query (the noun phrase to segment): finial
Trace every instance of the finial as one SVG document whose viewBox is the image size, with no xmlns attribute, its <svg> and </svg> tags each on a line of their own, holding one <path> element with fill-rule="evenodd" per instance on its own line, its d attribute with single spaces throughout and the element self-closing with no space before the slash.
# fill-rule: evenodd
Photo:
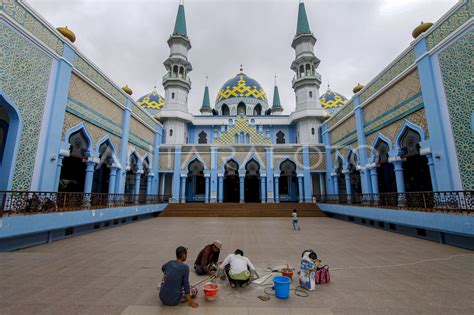
<svg viewBox="0 0 474 315">
<path fill-rule="evenodd" d="M 209 85 L 208 84 L 208 77 L 206 74 L 205 86 Z"/>
<path fill-rule="evenodd" d="M 179 0 L 179 4 L 182 5 L 184 5 L 184 0 Z"/>
<path fill-rule="evenodd" d="M 241 63 L 240 68 L 240 72 L 243 73 L 243 66 Z"/>
<path fill-rule="evenodd" d="M 275 83 L 274 83 L 276 87 L 277 83 L 277 75 L 275 74 L 274 78 L 275 76 Z"/>
</svg>

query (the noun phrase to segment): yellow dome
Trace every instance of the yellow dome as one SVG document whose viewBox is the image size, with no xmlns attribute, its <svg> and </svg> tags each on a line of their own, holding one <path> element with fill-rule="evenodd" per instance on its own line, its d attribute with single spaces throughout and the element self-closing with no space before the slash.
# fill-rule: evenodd
<svg viewBox="0 0 474 315">
<path fill-rule="evenodd" d="M 353 88 L 353 92 L 356 93 L 358 93 L 360 91 L 365 87 L 359 83 Z"/>
<path fill-rule="evenodd" d="M 76 38 L 75 34 L 69 29 L 68 29 L 66 25 L 65 27 L 58 27 L 57 30 L 59 32 L 65 37 L 71 41 L 73 43 L 75 42 Z"/>
<path fill-rule="evenodd" d="M 129 87 L 127 86 L 129 85 L 124 85 L 126 86 L 122 87 L 122 90 L 129 95 L 132 95 L 133 93 L 132 89 Z"/>
<path fill-rule="evenodd" d="M 423 23 L 422 21 L 420 25 L 419 25 L 413 30 L 412 35 L 415 39 L 420 35 L 428 30 L 428 29 L 434 24 L 429 22 Z"/>
</svg>

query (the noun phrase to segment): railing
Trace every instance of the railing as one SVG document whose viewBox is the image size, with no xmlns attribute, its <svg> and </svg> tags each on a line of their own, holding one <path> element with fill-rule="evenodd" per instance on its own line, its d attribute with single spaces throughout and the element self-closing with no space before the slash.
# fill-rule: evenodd
<svg viewBox="0 0 474 315">
<path fill-rule="evenodd" d="M 417 192 L 395 193 L 365 194 L 350 194 L 328 195 L 314 195 L 316 202 L 338 204 L 348 204 L 362 206 L 395 209 L 401 209 L 434 212 L 450 212 L 470 215 L 474 215 L 474 191 L 452 191 L 448 192 Z"/>
<path fill-rule="evenodd" d="M 47 213 L 56 212 L 73 211 L 89 209 L 98 209 L 120 207 L 144 204 L 156 204 L 168 202 L 170 196 L 164 195 L 128 194 L 87 193 L 63 192 L 36 192 L 14 191 L 0 191 L 0 217 L 5 215 L 28 214 Z"/>
</svg>

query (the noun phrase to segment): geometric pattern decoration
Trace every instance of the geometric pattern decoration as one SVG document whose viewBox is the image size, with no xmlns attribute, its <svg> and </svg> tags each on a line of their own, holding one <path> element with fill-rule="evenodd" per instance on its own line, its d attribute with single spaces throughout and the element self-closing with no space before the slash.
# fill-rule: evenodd
<svg viewBox="0 0 474 315">
<path fill-rule="evenodd" d="M 341 107 L 347 103 L 348 101 L 346 97 L 338 93 L 333 91 L 328 88 L 328 89 L 320 98 L 320 103 L 323 108 L 328 109 L 328 108 Z"/>
<path fill-rule="evenodd" d="M 428 50 L 430 50 L 445 38 L 462 25 L 472 18 L 474 14 L 474 2 L 471 0 L 469 0 L 464 2 L 461 6 L 452 13 L 449 17 L 433 30 L 428 30 L 431 32 L 427 37 L 427 44 Z"/>
<path fill-rule="evenodd" d="M 235 135 L 237 134 L 240 142 L 240 134 L 243 133 L 244 137 L 248 134 L 250 139 L 249 144 L 271 144 L 271 138 L 265 138 L 263 132 L 258 132 L 256 126 L 250 126 L 249 119 L 243 118 L 238 118 L 234 120 L 235 124 L 227 126 L 227 131 L 220 133 L 220 138 L 215 138 L 213 142 L 216 144 L 235 144 Z"/>
<path fill-rule="evenodd" d="M 59 55 L 62 56 L 64 49 L 64 44 L 59 37 L 60 35 L 53 32 L 45 26 L 43 22 L 38 20 L 35 16 L 30 13 L 28 8 L 25 8 L 21 2 L 14 0 L 2 0 L 0 3 L 0 10 L 4 12 L 11 18 L 39 39 L 43 43 Z"/>
<path fill-rule="evenodd" d="M 329 119 L 328 123 L 328 127 L 331 128 L 333 126 L 348 114 L 355 108 L 354 102 L 350 101 L 352 102 L 347 103 Z"/>
<path fill-rule="evenodd" d="M 258 82 L 253 79 L 248 77 L 245 73 L 241 73 L 233 78 L 227 81 L 219 91 L 216 99 L 216 103 L 226 99 L 240 97 L 250 97 L 261 100 L 267 103 L 267 97 L 264 91 Z"/>
<path fill-rule="evenodd" d="M 31 184 L 42 121 L 52 64 L 52 59 L 40 49 L 2 21 L 0 25 L 0 85 L 3 91 L 19 108 L 22 126 L 16 161 L 14 162 L 15 168 L 12 184 L 12 190 L 30 190 Z M 23 16 L 24 22 L 29 24 L 30 18 Z M 3 3 L 5 11 L 10 4 Z M 17 6 L 20 11 L 26 14 L 24 10 Z M 11 13 L 12 7 L 8 7 Z"/>
<path fill-rule="evenodd" d="M 474 70 L 472 53 L 474 50 L 474 32 L 471 31 L 449 47 L 440 54 L 439 59 L 447 102 L 454 141 L 464 190 L 474 190 L 474 132 L 471 119 L 474 112 L 473 83 L 473 76 Z"/>
<path fill-rule="evenodd" d="M 416 69 L 394 84 L 364 107 L 364 114 L 365 126 L 367 127 L 369 123 L 384 116 L 390 111 L 398 108 L 408 101 L 408 102 L 413 101 L 413 98 L 419 98 L 419 101 L 415 104 L 422 103 L 421 91 L 419 78 L 417 69 Z"/>
<path fill-rule="evenodd" d="M 130 131 L 130 137 L 129 141 L 145 150 L 147 152 L 153 152 L 153 148 L 154 138 L 155 133 L 136 119 L 135 117 L 131 117 L 129 129 Z"/>
<path fill-rule="evenodd" d="M 148 111 L 139 106 L 134 103 L 132 107 L 132 116 L 134 115 L 139 119 L 146 124 L 148 128 L 150 128 L 155 131 L 159 125 L 157 121 L 151 117 L 151 113 Z"/>
<path fill-rule="evenodd" d="M 349 118 L 339 125 L 334 129 L 330 131 L 330 140 L 332 145 L 335 145 L 343 141 L 343 140 L 347 140 L 347 142 L 351 142 L 348 140 L 356 140 L 357 138 L 356 131 L 356 123 L 355 116 L 353 113 Z"/>
<path fill-rule="evenodd" d="M 159 165 L 158 169 L 161 171 L 165 170 L 168 171 L 172 171 L 174 168 L 174 163 L 175 153 L 174 148 L 170 147 L 160 147 L 159 152 Z"/>
<path fill-rule="evenodd" d="M 160 109 L 165 105 L 165 103 L 164 98 L 160 95 L 158 93 L 155 87 L 151 92 L 141 97 L 137 100 L 137 104 L 147 111 L 153 116 L 158 114 Z"/>
</svg>

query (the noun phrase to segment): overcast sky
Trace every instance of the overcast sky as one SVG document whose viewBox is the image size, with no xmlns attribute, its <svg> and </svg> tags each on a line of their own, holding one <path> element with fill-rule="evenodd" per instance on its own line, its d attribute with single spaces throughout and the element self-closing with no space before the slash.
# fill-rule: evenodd
<svg viewBox="0 0 474 315">
<path fill-rule="evenodd" d="M 276 74 L 283 107 L 288 115 L 294 108 L 294 94 L 290 84 L 294 73 L 289 69 L 295 53 L 290 44 L 296 32 L 298 0 L 185 0 L 187 30 L 192 46 L 189 57 L 194 69 L 190 74 L 192 85 L 189 98 L 190 112 L 199 113 L 207 74 L 212 106 L 218 91 L 225 81 L 239 73 L 239 65 L 243 64 L 244 72 L 261 83 L 272 105 L 274 78 Z M 161 78 L 166 72 L 162 62 L 169 56 L 169 48 L 166 42 L 173 29 L 179 0 L 135 0 L 131 1 L 107 0 L 28 0 L 29 4 L 55 27 L 66 25 L 75 32 L 77 39 L 75 45 L 93 62 L 119 86 L 127 84 L 132 88 L 135 99 L 149 92 L 156 85 L 160 94 L 164 95 Z M 353 86 L 358 82 L 366 84 L 407 47 L 412 40 L 411 33 L 414 27 L 422 21 L 436 21 L 455 4 L 457 0 L 305 0 L 311 30 L 317 38 L 314 54 L 322 60 L 318 70 L 323 79 L 320 94 L 325 93 L 329 81 L 331 89 L 351 98 Z"/>
</svg>

